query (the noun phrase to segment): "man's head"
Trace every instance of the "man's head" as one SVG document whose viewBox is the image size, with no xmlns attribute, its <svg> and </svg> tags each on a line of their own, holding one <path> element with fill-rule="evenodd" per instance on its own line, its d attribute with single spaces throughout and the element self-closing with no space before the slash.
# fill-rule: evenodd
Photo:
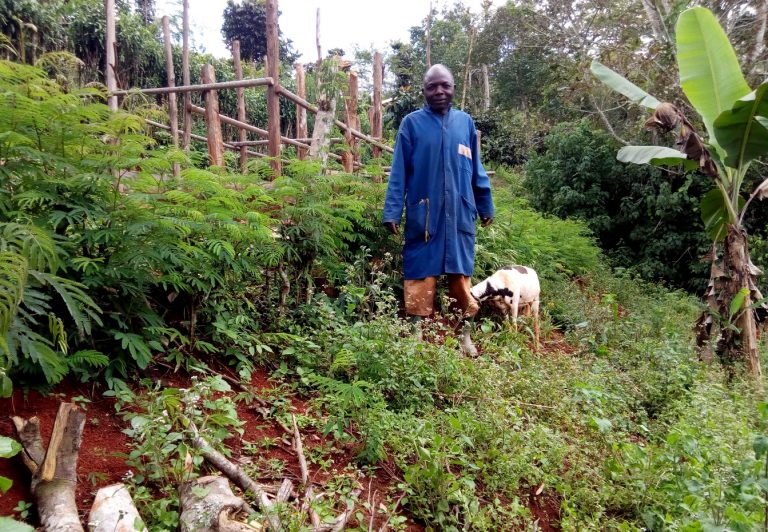
<svg viewBox="0 0 768 532">
<path fill-rule="evenodd" d="M 448 112 L 454 93 L 454 79 L 449 69 L 441 64 L 436 64 L 429 68 L 424 77 L 422 88 L 422 92 L 428 105 L 435 113 L 444 114 Z"/>
</svg>

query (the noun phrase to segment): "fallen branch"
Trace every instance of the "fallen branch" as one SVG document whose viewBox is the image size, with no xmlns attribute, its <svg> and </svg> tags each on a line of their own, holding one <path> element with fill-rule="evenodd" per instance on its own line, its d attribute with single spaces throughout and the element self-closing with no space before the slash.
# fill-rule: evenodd
<svg viewBox="0 0 768 532">
<path fill-rule="evenodd" d="M 43 530 L 54 530 L 62 532 L 79 532 L 84 531 L 78 513 L 75 495 L 75 488 L 77 480 L 77 463 L 80 445 L 85 419 L 85 412 L 72 403 L 61 403 L 57 414 L 47 450 L 43 445 L 38 418 L 34 417 L 28 420 L 15 416 L 12 419 L 24 449 L 23 460 L 32 474 L 31 491 L 35 498 L 41 525 Z"/>
<path fill-rule="evenodd" d="M 324 526 L 317 529 L 321 532 L 327 531 L 334 532 L 339 532 L 344 529 L 349 519 L 353 514 L 355 507 L 354 503 L 352 499 L 356 498 L 361 493 L 361 489 L 356 489 L 351 492 L 351 497 L 347 502 L 347 507 L 345 511 L 337 517 L 333 524 Z"/>
<path fill-rule="evenodd" d="M 223 455 L 212 447 L 208 443 L 197 431 L 193 424 L 189 423 L 192 429 L 194 434 L 192 441 L 193 446 L 199 449 L 203 457 L 210 463 L 219 470 L 236 485 L 245 491 L 251 492 L 259 503 L 259 506 L 266 515 L 270 525 L 275 530 L 282 530 L 282 525 L 280 519 L 275 510 L 273 503 L 268 497 L 266 491 L 263 486 L 257 483 L 246 474 L 242 469 L 231 462 Z"/>
<path fill-rule="evenodd" d="M 302 509 L 306 511 L 309 515 L 315 532 L 338 532 L 344 529 L 348 520 L 354 512 L 355 506 L 351 499 L 347 501 L 347 509 L 339 515 L 333 523 L 322 525 L 318 514 L 312 509 L 311 504 L 314 499 L 323 495 L 315 496 L 310 482 L 306 459 L 303 450 L 303 446 L 295 415 L 291 414 L 294 432 L 294 445 L 298 458 L 301 472 L 302 482 L 305 487 L 305 494 Z M 361 489 L 354 489 L 351 494 L 352 498 L 356 498 L 361 493 Z"/>
<path fill-rule="evenodd" d="M 309 516 L 315 530 L 320 529 L 321 525 L 320 517 L 314 510 L 311 505 L 314 498 L 313 490 L 309 480 L 308 468 L 305 456 L 303 450 L 303 446 L 295 415 L 291 414 L 292 421 L 294 432 L 294 448 L 297 454 L 301 473 L 302 483 L 305 489 L 304 501 L 302 505 L 302 510 L 306 510 Z"/>
<path fill-rule="evenodd" d="M 395 514 L 399 505 L 406 494 L 404 491 L 397 500 L 391 511 L 387 515 L 386 519 L 379 529 L 379 532 L 383 532 L 387 530 L 388 524 L 391 518 L 391 516 Z"/>
<path fill-rule="evenodd" d="M 277 503 L 283 503 L 287 501 L 293 493 L 293 483 L 288 479 L 284 479 L 277 493 L 276 500 Z"/>
</svg>

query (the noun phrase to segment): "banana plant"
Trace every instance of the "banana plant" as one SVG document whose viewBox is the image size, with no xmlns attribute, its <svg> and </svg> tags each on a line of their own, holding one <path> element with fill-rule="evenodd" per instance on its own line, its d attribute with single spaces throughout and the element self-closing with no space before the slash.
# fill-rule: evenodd
<svg viewBox="0 0 768 532">
<path fill-rule="evenodd" d="M 747 234 L 743 225 L 744 215 L 753 200 L 768 198 L 768 179 L 763 180 L 745 199 L 744 182 L 747 171 L 754 160 L 768 153 L 768 80 L 752 90 L 745 80 L 733 48 L 715 16 L 707 8 L 695 7 L 682 12 L 676 26 L 676 47 L 681 89 L 699 116 L 707 133 L 700 135 L 682 111 L 671 103 L 661 102 L 614 71 L 596 61 L 592 62 L 591 71 L 596 78 L 637 104 L 654 110 L 645 127 L 674 133 L 676 148 L 660 146 L 624 146 L 617 154 L 617 159 L 623 162 L 661 166 L 683 165 L 689 169 L 697 169 L 712 178 L 714 187 L 702 198 L 701 211 L 707 232 L 713 241 L 713 250 L 722 242 L 722 261 L 717 261 L 717 253 L 713 254 L 710 286 L 706 294 L 709 308 L 696 323 L 701 347 L 713 346 L 723 360 L 744 357 L 752 374 L 762 382 L 758 355 L 754 306 L 764 304 L 756 283 L 760 270 L 753 265 L 748 255 Z M 735 315 L 732 308 L 734 303 L 740 304 Z M 711 337 L 719 328 L 716 342 Z"/>
</svg>

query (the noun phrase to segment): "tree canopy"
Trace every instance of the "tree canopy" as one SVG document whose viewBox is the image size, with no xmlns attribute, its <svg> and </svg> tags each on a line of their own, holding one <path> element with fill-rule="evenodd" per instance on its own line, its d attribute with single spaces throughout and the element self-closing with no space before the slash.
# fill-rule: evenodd
<svg viewBox="0 0 768 532">
<path fill-rule="evenodd" d="M 228 0 L 227 5 L 224 10 L 221 32 L 227 47 L 231 49 L 231 43 L 235 40 L 240 40 L 241 57 L 246 60 L 262 62 L 267 52 L 266 29 L 266 8 L 262 0 Z M 290 40 L 281 39 L 279 52 L 281 61 L 291 65 L 297 57 Z"/>
</svg>

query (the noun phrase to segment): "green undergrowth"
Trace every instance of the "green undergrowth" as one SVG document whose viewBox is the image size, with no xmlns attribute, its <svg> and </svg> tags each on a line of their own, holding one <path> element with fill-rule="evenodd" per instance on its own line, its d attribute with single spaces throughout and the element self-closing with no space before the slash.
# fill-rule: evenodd
<svg viewBox="0 0 768 532">
<path fill-rule="evenodd" d="M 438 530 L 469 528 L 483 530 L 524 527 L 535 519 L 528 498 L 533 489 L 560 506 L 560 525 L 567 529 L 699 529 L 706 526 L 748 530 L 760 523 L 765 509 L 765 423 L 754 390 L 737 382 L 727 383 L 717 368 L 704 366 L 695 359 L 688 328 L 697 306 L 682 294 L 669 292 L 636 280 L 605 276 L 578 284 L 552 281 L 553 292 L 545 292 L 549 336 L 541 353 L 532 352 L 527 332 L 515 333 L 493 321 L 478 323 L 474 336 L 482 355 L 476 359 L 462 357 L 455 337 L 435 323 L 421 334 L 434 341 L 421 341 L 411 325 L 396 318 L 394 305 L 368 320 L 351 320 L 329 302 L 319 302 L 326 326 L 311 328 L 312 340 L 289 353 L 294 371 L 302 387 L 320 392 L 316 410 L 323 415 L 317 427 L 343 441 L 358 442 L 360 462 L 371 464 L 390 456 L 404 473 L 401 488 L 409 511 Z M 565 333 L 568 349 L 557 349 L 555 328 Z M 562 320 L 557 307 L 568 304 L 570 311 Z"/>
<path fill-rule="evenodd" d="M 374 270 L 363 287 L 345 286 L 338 301 L 320 297 L 297 313 L 291 333 L 311 339 L 283 351 L 281 376 L 295 375 L 300 389 L 317 391 L 318 428 L 340 440 L 357 442 L 360 462 L 373 465 L 390 457 L 402 471 L 403 502 L 411 513 L 437 530 L 526 528 L 538 517 L 529 498 L 532 492 L 559 507 L 559 523 L 564 529 L 641 530 L 725 528 L 747 530 L 761 524 L 765 510 L 765 408 L 752 388 L 738 381 L 727 381 L 717 366 L 707 366 L 697 361 L 690 329 L 699 307 L 691 297 L 609 270 L 578 224 L 543 217 L 519 203 L 499 205 L 495 234 L 481 237 L 481 269 L 508 263 L 535 264 L 542 278 L 544 349 L 533 353 L 529 322 L 515 332 L 492 317 L 475 322 L 473 336 L 482 356 L 472 360 L 461 355 L 455 332 L 441 320 L 418 328 L 397 317 L 397 297 L 390 290 L 386 273 Z"/>
<path fill-rule="evenodd" d="M 690 296 L 645 282 L 607 265 L 583 223 L 543 216 L 521 199 L 522 177 L 500 168 L 493 183 L 497 214 L 492 226 L 478 230 L 476 280 L 505 265 L 522 264 L 536 268 L 542 281 L 542 350 L 533 352 L 531 323 L 523 319 L 517 332 L 490 314 L 474 320 L 471 329 L 481 357 L 464 358 L 449 317 L 416 325 L 398 318 L 402 291 L 400 243 L 380 227 L 380 211 L 386 186 L 362 175 L 321 174 L 318 163 L 291 161 L 274 181 L 267 162 L 254 159 L 245 175 L 228 168 L 205 168 L 203 155 L 178 151 L 149 136 L 140 115 L 108 111 L 97 89 L 65 90 L 36 69 L 0 61 L 0 395 L 7 397 L 18 384 L 52 386 L 69 375 L 85 381 L 101 381 L 121 400 L 133 441 L 134 488 L 151 529 L 176 529 L 178 518 L 173 485 L 200 472 L 200 458 L 192 451 L 192 473 L 185 469 L 191 421 L 217 442 L 240 428 L 233 402 L 256 398 L 234 393 L 221 381 L 207 381 L 197 390 L 139 388 L 139 378 L 156 364 L 192 372 L 227 366 L 246 383 L 257 366 L 270 367 L 279 386 L 263 396 L 270 414 L 289 424 L 292 394 L 312 398 L 309 411 L 297 417 L 302 430 L 317 430 L 328 438 L 306 452 L 312 465 L 329 472 L 340 449 L 355 448 L 357 465 L 332 478 L 316 511 L 330 519 L 344 507 L 362 471 L 374 473 L 392 462 L 401 475 L 376 510 L 401 529 L 400 507 L 433 530 L 495 530 L 531 528 L 540 516 L 531 496 L 546 502 L 562 529 L 625 530 L 751 530 L 763 523 L 766 509 L 767 420 L 761 396 L 737 375 L 726 379 L 717 363 L 707 366 L 697 360 L 690 331 L 699 307 Z M 270 442 L 244 442 L 253 476 L 282 478 L 285 462 L 257 459 Z M 279 510 L 289 530 L 306 527 L 306 513 L 290 506 Z M 174 161 L 185 169 L 173 176 Z M 384 161 L 368 160 L 371 170 Z"/>
</svg>

